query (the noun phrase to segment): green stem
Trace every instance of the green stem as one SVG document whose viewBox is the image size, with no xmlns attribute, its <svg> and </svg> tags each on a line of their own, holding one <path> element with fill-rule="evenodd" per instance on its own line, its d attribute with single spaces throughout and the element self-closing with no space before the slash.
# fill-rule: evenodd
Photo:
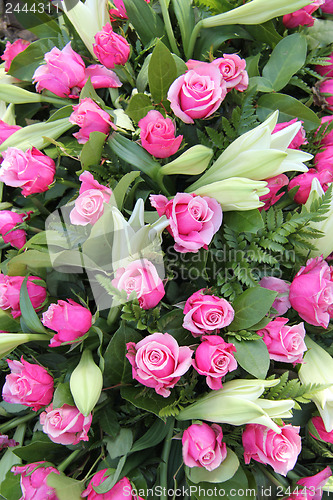
<svg viewBox="0 0 333 500">
<path fill-rule="evenodd" d="M 162 14 L 167 34 L 172 50 L 176 55 L 180 57 L 180 53 L 177 46 L 172 27 L 168 10 L 165 0 L 159 0 L 160 6 L 161 6 Z"/>
<path fill-rule="evenodd" d="M 261 470 L 272 483 L 276 486 L 280 488 L 282 487 L 284 490 L 285 486 L 279 481 L 278 481 L 276 477 L 272 474 L 264 467 L 259 464 L 258 465 Z"/>
<path fill-rule="evenodd" d="M 109 326 L 113 324 L 116 320 L 118 317 L 120 310 L 120 306 L 115 306 L 117 307 L 111 307 L 109 311 L 107 319 L 107 323 Z"/>
<path fill-rule="evenodd" d="M 199 33 L 202 28 L 202 21 L 199 21 L 195 26 L 192 32 L 192 34 L 189 43 L 187 52 L 186 57 L 188 59 L 192 58 L 193 53 L 195 44 Z"/>
<path fill-rule="evenodd" d="M 0 182 L 0 202 L 2 202 L 3 192 L 3 182 Z"/>
<path fill-rule="evenodd" d="M 32 202 L 39 211 L 40 213 L 45 215 L 48 216 L 52 213 L 51 212 L 45 208 L 43 204 L 37 199 L 38 198 L 32 197 L 30 198 Z"/>
<path fill-rule="evenodd" d="M 171 196 L 170 194 L 164 185 L 163 180 L 163 176 L 160 171 L 158 171 L 154 179 L 156 183 L 157 183 L 160 188 L 162 192 L 165 196 L 169 197 Z"/>
<path fill-rule="evenodd" d="M 26 415 L 19 417 L 14 418 L 10 421 L 0 426 L 0 433 L 3 434 L 7 433 L 10 430 L 17 427 L 17 426 L 21 424 L 29 421 L 36 417 L 39 414 L 35 412 L 31 414 L 31 412 Z"/>
<path fill-rule="evenodd" d="M 76 449 L 78 450 L 75 450 L 65 459 L 58 465 L 57 469 L 61 472 L 62 472 L 74 461 L 77 456 L 81 451 L 81 449 Z"/>
<path fill-rule="evenodd" d="M 162 461 L 160 467 L 160 483 L 162 490 L 161 497 L 160 495 L 160 500 L 168 500 L 167 492 L 168 488 L 167 480 L 168 464 L 168 460 L 170 452 L 174 427 L 174 418 L 172 418 L 170 428 L 167 435 L 165 439 L 164 446 L 162 452 L 161 459 Z"/>
<path fill-rule="evenodd" d="M 62 178 L 57 178 L 56 181 L 60 184 L 62 184 L 70 187 L 77 188 L 77 190 L 80 186 L 79 184 Z"/>
</svg>

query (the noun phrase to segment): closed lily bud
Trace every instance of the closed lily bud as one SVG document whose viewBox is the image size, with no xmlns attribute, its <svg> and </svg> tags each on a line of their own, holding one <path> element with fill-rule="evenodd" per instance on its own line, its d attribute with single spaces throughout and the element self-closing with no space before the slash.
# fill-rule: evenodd
<svg viewBox="0 0 333 500">
<path fill-rule="evenodd" d="M 82 354 L 81 359 L 78 365 L 72 373 L 70 380 L 70 388 L 75 404 L 78 409 L 84 416 L 88 416 L 95 406 L 100 396 L 103 385 L 103 378 L 101 370 L 95 363 L 90 350 L 86 349 Z"/>
<path fill-rule="evenodd" d="M 161 167 L 160 172 L 161 174 L 166 175 L 182 174 L 185 175 L 198 175 L 204 172 L 208 166 L 211 159 L 213 155 L 213 150 L 205 146 L 201 145 L 197 145 L 190 148 L 176 159 Z"/>
<path fill-rule="evenodd" d="M 0 359 L 8 354 L 17 347 L 22 344 L 31 341 L 45 340 L 48 341 L 47 335 L 41 334 L 28 334 L 12 333 L 0 332 Z"/>
</svg>

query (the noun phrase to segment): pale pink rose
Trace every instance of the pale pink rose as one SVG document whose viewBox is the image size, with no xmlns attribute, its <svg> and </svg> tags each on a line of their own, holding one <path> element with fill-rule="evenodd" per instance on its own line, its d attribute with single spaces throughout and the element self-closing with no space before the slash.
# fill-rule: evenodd
<svg viewBox="0 0 333 500">
<path fill-rule="evenodd" d="M 108 469 L 104 469 L 97 472 L 90 481 L 87 487 L 81 495 L 83 498 L 87 498 L 87 500 L 145 500 L 140 497 L 136 495 L 131 495 L 132 488 L 131 484 L 128 478 L 124 477 L 118 482 L 107 492 L 103 494 L 97 493 L 94 489 L 94 487 L 98 486 L 104 482 L 107 479 L 108 475 L 107 473 Z"/>
<path fill-rule="evenodd" d="M 124 5 L 123 0 L 112 0 L 112 2 L 116 8 L 109 11 L 111 22 L 115 20 L 118 18 L 124 19 L 128 19 L 127 13 Z M 150 3 L 150 0 L 144 0 L 147 2 L 145 3 Z"/>
<path fill-rule="evenodd" d="M 49 345 L 52 347 L 56 347 L 65 342 L 74 341 L 86 334 L 92 325 L 92 314 L 88 309 L 75 302 L 71 299 L 66 299 L 68 301 L 60 300 L 56 303 L 51 304 L 47 310 L 42 316 L 42 322 L 44 326 L 57 332 L 51 340 Z"/>
<path fill-rule="evenodd" d="M 9 276 L 0 274 L 0 309 L 9 310 L 14 318 L 21 316 L 20 303 L 20 290 L 25 277 L 23 276 Z M 37 284 L 42 281 L 39 277 L 29 276 L 27 282 L 27 289 L 29 297 L 33 307 L 37 312 L 41 307 L 46 299 L 47 293 L 45 287 Z"/>
<path fill-rule="evenodd" d="M 328 171 L 333 174 L 333 143 L 329 145 L 328 144 L 326 148 L 315 155 L 314 160 L 315 166 L 318 172 L 327 171 Z"/>
<path fill-rule="evenodd" d="M 40 422 L 43 427 L 43 432 L 46 433 L 53 442 L 65 445 L 73 445 L 77 444 L 81 441 L 88 441 L 89 439 L 87 434 L 90 428 L 92 420 L 92 414 L 86 417 L 74 406 L 72 406 L 65 404 L 60 408 L 53 409 L 52 403 L 45 411 L 40 414 Z"/>
<path fill-rule="evenodd" d="M 222 223 L 222 210 L 220 204 L 214 199 L 206 196 L 202 197 L 194 194 L 181 193 L 177 193 L 173 199 L 169 200 L 164 195 L 151 195 L 150 198 L 151 205 L 155 208 L 160 216 L 165 215 L 169 220 L 170 224 L 167 229 L 173 237 L 175 241 L 175 250 L 182 253 L 191 252 L 197 253 L 200 248 L 207 249 L 214 235 L 218 230 Z"/>
<path fill-rule="evenodd" d="M 123 86 L 115 72 L 106 68 L 105 66 L 97 64 L 88 66 L 85 70 L 84 79 L 80 84 L 82 88 L 90 77 L 92 85 L 95 89 L 104 88 L 117 88 Z"/>
<path fill-rule="evenodd" d="M 210 389 L 215 390 L 222 388 L 222 379 L 227 373 L 237 369 L 237 362 L 234 357 L 233 352 L 237 352 L 234 344 L 225 342 L 220 336 L 214 335 L 208 335 L 201 338 L 202 341 L 199 345 L 195 353 L 195 360 L 192 361 L 192 365 L 199 374 L 206 376 L 206 382 Z"/>
<path fill-rule="evenodd" d="M 53 182 L 56 169 L 54 161 L 34 147 L 32 149 L 28 149 L 24 152 L 17 148 L 13 147 L 9 147 L 6 151 L 2 153 L 3 159 L 0 170 L 0 181 L 11 187 L 21 187 L 23 196 L 25 197 L 31 194 L 44 192 L 48 190 L 51 183 Z"/>
<path fill-rule="evenodd" d="M 21 474 L 20 483 L 22 494 L 21 500 L 59 500 L 55 489 L 47 485 L 47 476 L 51 473 L 61 474 L 58 470 L 51 466 L 40 466 L 45 463 L 45 461 L 39 461 L 41 462 L 36 462 L 23 466 L 15 466 L 10 470 L 15 474 L 13 475 Z"/>
<path fill-rule="evenodd" d="M 170 86 L 167 97 L 170 102 L 171 108 L 176 116 L 186 123 L 194 123 L 194 119 L 206 118 L 212 115 L 220 106 L 227 93 L 226 85 L 217 66 L 212 63 L 201 63 L 176 79 Z"/>
<path fill-rule="evenodd" d="M 182 438 L 182 452 L 184 464 L 189 467 L 202 467 L 210 471 L 215 469 L 220 466 L 227 456 L 227 451 L 226 444 L 222 442 L 223 434 L 221 426 L 217 424 L 212 424 L 211 426 L 205 423 L 193 424 L 184 431 Z"/>
<path fill-rule="evenodd" d="M 126 39 L 114 32 L 109 22 L 94 36 L 96 44 L 93 44 L 93 51 L 98 59 L 106 68 L 111 69 L 116 65 L 124 65 L 128 60 L 130 53 L 130 46 Z"/>
<path fill-rule="evenodd" d="M 164 118 L 160 111 L 152 110 L 147 113 L 148 114 L 137 123 L 140 129 L 140 138 L 142 147 L 157 158 L 167 158 L 177 152 L 183 139 L 182 135 L 175 137 L 175 126 L 170 118 Z"/>
<path fill-rule="evenodd" d="M 132 262 L 125 268 L 118 268 L 116 272 L 115 277 L 112 281 L 112 285 L 119 290 L 126 290 L 128 299 L 133 292 L 136 292 L 136 298 L 138 299 L 140 307 L 144 309 L 150 309 L 155 307 L 161 300 L 165 294 L 163 283 L 158 274 L 156 268 L 153 263 L 146 259 L 141 259 Z"/>
<path fill-rule="evenodd" d="M 286 313 L 291 306 L 289 299 L 289 293 L 290 283 L 278 278 L 274 277 L 265 277 L 260 280 L 259 285 L 264 288 L 278 292 L 278 294 L 272 305 L 277 311 L 277 315 L 281 316 Z"/>
<path fill-rule="evenodd" d="M 228 92 L 234 88 L 239 91 L 245 91 L 248 87 L 249 79 L 248 74 L 246 70 L 246 63 L 245 59 L 241 59 L 237 54 L 223 54 L 223 57 L 215 59 L 212 63 L 218 67 L 224 81 L 225 81 L 227 90 Z"/>
<path fill-rule="evenodd" d="M 326 61 L 331 63 L 328 65 L 319 65 L 315 66 L 315 69 L 317 73 L 324 77 L 331 78 L 333 77 L 333 53 L 331 53 L 331 55 L 324 59 L 326 59 L 328 60 Z"/>
<path fill-rule="evenodd" d="M 267 183 L 267 188 L 269 188 L 269 193 L 260 197 L 260 201 L 266 203 L 258 210 L 267 210 L 279 200 L 283 196 L 284 192 L 277 194 L 283 187 L 288 185 L 289 181 L 288 177 L 284 174 L 281 174 L 265 180 Z"/>
<path fill-rule="evenodd" d="M 306 139 L 306 134 L 305 130 L 303 126 L 301 126 L 300 130 L 299 130 L 294 138 L 288 146 L 289 149 L 300 149 L 300 148 L 303 144 L 307 144 L 308 142 Z M 294 119 L 288 122 L 286 122 L 278 123 L 275 127 L 272 133 L 272 134 L 276 133 L 293 124 L 299 121 L 296 117 Z"/>
<path fill-rule="evenodd" d="M 333 144 L 333 130 L 331 131 L 323 137 L 322 136 L 320 144 L 324 146 L 332 146 Z M 329 115 L 321 118 L 321 125 L 326 124 L 327 124 L 326 128 L 324 129 L 326 130 L 328 125 L 330 125 L 333 119 L 333 115 Z M 333 155 L 333 150 L 332 152 L 332 157 Z"/>
<path fill-rule="evenodd" d="M 325 98 L 326 107 L 331 111 L 333 111 L 333 78 L 329 78 L 331 79 L 326 79 L 321 82 L 319 86 L 319 90 L 321 94 L 323 94 L 324 100 Z"/>
<path fill-rule="evenodd" d="M 234 310 L 231 305 L 227 300 L 218 297 L 214 295 L 209 295 L 204 293 L 205 289 L 201 289 L 190 296 L 185 303 L 183 327 L 190 331 L 195 338 L 204 334 L 209 334 L 215 331 L 219 332 L 220 329 L 229 325 L 234 320 Z"/>
<path fill-rule="evenodd" d="M 330 320 L 333 316 L 333 268 L 329 266 L 322 256 L 307 260 L 306 266 L 302 267 L 296 275 L 290 286 L 289 300 L 293 309 L 297 311 L 300 317 L 305 321 L 310 324 L 327 328 Z"/>
<path fill-rule="evenodd" d="M 333 14 L 333 0 L 325 0 L 323 6 L 322 4 L 321 9 L 324 13 Z"/>
<path fill-rule="evenodd" d="M 292 13 L 283 16 L 283 24 L 288 28 L 294 28 L 300 26 L 313 26 L 315 20 L 311 15 L 323 4 L 325 0 L 314 0 L 312 3 Z"/>
<path fill-rule="evenodd" d="M 261 336 L 268 349 L 270 359 L 277 361 L 288 363 L 292 363 L 294 366 L 298 363 L 302 363 L 304 353 L 307 349 L 304 341 L 305 333 L 304 324 L 302 323 L 292 326 L 286 326 L 289 320 L 287 318 L 279 317 L 267 324 L 264 328 L 257 331 L 257 334 Z"/>
<path fill-rule="evenodd" d="M 116 126 L 112 122 L 109 114 L 103 110 L 90 98 L 84 98 L 79 104 L 73 106 L 73 113 L 70 115 L 69 120 L 72 124 L 76 124 L 80 127 L 80 131 L 72 135 L 77 138 L 79 144 L 83 144 L 88 141 L 91 132 L 97 131 L 107 135 L 111 127 L 116 130 Z"/>
<path fill-rule="evenodd" d="M 191 365 L 192 359 L 192 352 L 190 348 L 186 346 L 180 347 L 175 339 L 167 333 L 155 333 L 146 337 L 136 344 L 132 342 L 127 343 L 127 352 L 126 356 L 132 366 L 132 377 L 140 383 L 148 387 L 154 388 L 156 393 L 166 398 L 170 395 L 170 389 L 174 387 L 182 375 L 186 373 Z"/>
<path fill-rule="evenodd" d="M 318 179 L 324 191 L 326 192 L 330 184 L 333 180 L 333 171 L 325 170 L 321 170 L 319 171 L 313 168 L 311 168 L 306 172 L 296 176 L 289 182 L 288 191 L 292 189 L 297 186 L 299 186 L 298 190 L 294 197 L 295 202 L 301 204 L 305 204 L 309 196 L 311 190 L 312 182 L 314 178 Z"/>
<path fill-rule="evenodd" d="M 37 364 L 32 364 L 24 360 L 22 355 L 21 361 L 6 359 L 11 372 L 10 374 L 6 376 L 6 381 L 2 390 L 2 396 L 5 402 L 24 405 L 32 408 L 35 412 L 42 407 L 47 405 L 51 402 L 53 394 L 53 386 L 54 384 L 52 376 L 48 374 L 47 370 L 43 367 Z"/>
<path fill-rule="evenodd" d="M 0 120 L 0 145 L 9 137 L 14 133 L 22 128 L 22 127 L 14 125 L 9 125 L 2 120 Z"/>
<path fill-rule="evenodd" d="M 0 233 L 5 243 L 10 243 L 14 247 L 20 249 L 25 245 L 26 241 L 26 232 L 22 229 L 14 229 L 18 224 L 22 224 L 26 214 L 19 214 L 15 212 L 8 210 L 2 210 L 0 213 Z"/>
<path fill-rule="evenodd" d="M 252 459 L 260 463 L 271 466 L 276 472 L 284 476 L 294 468 L 299 454 L 301 450 L 301 438 L 299 434 L 300 427 L 296 427 L 288 424 L 281 427 L 281 435 L 273 430 L 263 425 L 257 424 L 247 424 L 242 436 L 245 464 L 249 464 Z"/>
<path fill-rule="evenodd" d="M 311 418 L 311 423 L 315 429 L 315 430 L 318 434 L 320 439 L 328 443 L 329 443 L 333 444 L 333 430 L 327 433 L 322 417 L 318 416 Z M 309 432 L 315 439 L 319 439 L 318 438 L 312 431 L 311 433 L 311 428 L 309 428 Z"/>
<path fill-rule="evenodd" d="M 13 439 L 9 439 L 7 435 L 0 434 L 0 451 L 6 448 L 10 447 L 14 447 L 18 445 L 20 444 Z"/>
<path fill-rule="evenodd" d="M 20 53 L 24 51 L 30 44 L 31 43 L 27 41 L 22 39 L 18 39 L 11 43 L 7 41 L 4 53 L 1 57 L 2 60 L 5 61 L 5 72 L 9 71 L 12 60 Z"/>
<path fill-rule="evenodd" d="M 332 472 L 329 466 L 328 466 L 320 472 L 313 476 L 303 478 L 297 481 L 295 490 L 299 490 L 297 491 L 284 500 L 321 500 L 323 493 L 323 487 L 326 483 L 328 479 L 332 474 Z"/>
</svg>

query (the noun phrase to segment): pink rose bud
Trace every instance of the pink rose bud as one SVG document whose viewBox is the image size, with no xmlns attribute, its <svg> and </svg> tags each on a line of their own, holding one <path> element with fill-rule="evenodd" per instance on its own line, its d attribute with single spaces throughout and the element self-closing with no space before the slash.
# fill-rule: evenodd
<svg viewBox="0 0 333 500">
<path fill-rule="evenodd" d="M 20 290 L 25 277 L 21 276 L 6 276 L 0 273 L 0 309 L 5 310 L 9 310 L 14 318 L 21 316 L 20 303 Z M 27 282 L 27 289 L 29 297 L 33 307 L 37 311 L 42 307 L 47 295 L 45 287 L 37 284 L 42 281 L 39 277 L 29 276 Z"/>
<path fill-rule="evenodd" d="M 142 309 L 150 309 L 155 307 L 161 300 L 165 294 L 163 283 L 158 274 L 156 268 L 153 263 L 146 259 L 141 259 L 132 262 L 125 268 L 118 268 L 116 272 L 115 277 L 112 281 L 112 285 L 119 290 L 125 290 L 128 298 L 134 292 L 136 292 L 136 296 Z"/>
<path fill-rule="evenodd" d="M 313 26 L 315 19 L 311 15 L 323 4 L 325 0 L 314 0 L 311 4 L 304 7 L 292 13 L 283 16 L 283 24 L 288 28 L 295 28 L 299 26 Z"/>
<path fill-rule="evenodd" d="M 124 65 L 128 60 L 130 53 L 130 46 L 124 37 L 114 32 L 109 22 L 95 36 L 95 44 L 93 44 L 93 51 L 98 59 L 106 68 L 111 69 L 116 65 Z"/>
<path fill-rule="evenodd" d="M 0 213 L 0 233 L 5 243 L 10 243 L 14 247 L 20 249 L 25 245 L 26 241 L 26 232 L 21 229 L 14 229 L 17 225 L 22 223 L 25 217 L 25 214 L 19 214 L 15 212 L 8 210 L 2 210 Z"/>
<path fill-rule="evenodd" d="M 333 267 L 329 266 L 322 256 L 318 257 L 307 260 L 306 266 L 303 266 L 296 275 L 290 286 L 289 300 L 293 309 L 297 311 L 299 315 L 303 320 L 312 325 L 327 328 L 330 320 L 333 316 Z"/>
<path fill-rule="evenodd" d="M 18 39 L 11 43 L 7 41 L 4 53 L 1 57 L 2 60 L 5 61 L 5 72 L 9 71 L 12 60 L 20 53 L 24 51 L 30 44 L 31 43 L 27 41 L 22 39 Z"/>
<path fill-rule="evenodd" d="M 84 498 L 88 497 L 87 500 L 145 500 L 140 497 L 131 493 L 133 489 L 129 480 L 127 477 L 124 477 L 118 482 L 107 492 L 103 494 L 97 493 L 94 489 L 94 487 L 98 486 L 106 480 L 108 476 L 107 471 L 109 469 L 104 469 L 97 472 L 93 477 L 89 483 L 87 489 L 80 495 Z"/>
<path fill-rule="evenodd" d="M 289 321 L 287 318 L 279 317 L 267 324 L 265 328 L 257 331 L 257 334 L 261 336 L 268 349 L 270 359 L 295 365 L 303 362 L 303 355 L 307 348 L 304 341 L 305 333 L 304 324 L 302 323 L 292 326 L 285 326 Z"/>
<path fill-rule="evenodd" d="M 227 451 L 226 444 L 222 442 L 223 434 L 221 426 L 217 424 L 212 424 L 211 426 L 205 423 L 200 424 L 193 424 L 184 431 L 182 439 L 182 443 L 183 447 L 182 451 L 184 463 L 189 467 L 203 467 L 209 471 L 216 469 L 225 459 L 227 455 Z"/>
<path fill-rule="evenodd" d="M 214 63 L 202 63 L 197 65 L 176 79 L 171 85 L 168 92 L 168 98 L 171 108 L 176 116 L 180 118 L 185 123 L 194 123 L 194 119 L 200 119 L 209 117 L 219 108 L 226 95 L 227 91 L 226 85 L 218 68 Z"/>
<path fill-rule="evenodd" d="M 333 111 L 333 79 L 331 78 L 332 79 L 327 79 L 322 81 L 319 86 L 319 90 L 321 94 L 323 94 L 324 100 L 325 98 L 326 107 L 331 111 Z"/>
<path fill-rule="evenodd" d="M 294 138 L 291 142 L 288 147 L 290 149 L 300 149 L 301 146 L 308 143 L 306 139 L 306 134 L 305 130 L 303 126 L 301 126 L 300 130 L 299 130 Z M 275 127 L 272 133 L 272 134 L 276 133 L 293 124 L 299 121 L 296 117 L 294 119 L 288 122 L 286 122 L 278 123 Z"/>
<path fill-rule="evenodd" d="M 333 444 L 333 430 L 327 433 L 322 417 L 318 416 L 311 419 L 311 423 L 318 434 L 320 439 L 325 442 Z M 309 428 L 309 432 L 315 439 L 319 439 L 318 438 L 315 434 L 311 432 L 311 428 Z"/>
<path fill-rule="evenodd" d="M 54 161 L 34 147 L 32 149 L 28 149 L 24 152 L 17 148 L 13 147 L 9 147 L 6 151 L 2 153 L 3 159 L 0 170 L 0 181 L 11 187 L 21 187 L 23 196 L 25 197 L 31 194 L 44 192 L 48 190 L 51 183 L 53 182 L 56 169 Z"/>
<path fill-rule="evenodd" d="M 220 329 L 229 325 L 234 320 L 234 310 L 229 302 L 226 300 L 213 295 L 204 295 L 204 289 L 201 289 L 190 296 L 185 303 L 183 327 L 190 331 L 195 338 L 204 334 L 209 334 L 215 331 L 218 333 Z"/>
<path fill-rule="evenodd" d="M 242 436 L 245 464 L 249 464 L 252 459 L 260 463 L 271 466 L 274 471 L 284 476 L 294 468 L 299 454 L 301 450 L 301 438 L 299 434 L 300 427 L 296 427 L 288 424 L 281 427 L 281 435 L 263 425 L 257 424 L 247 424 Z"/>
<path fill-rule="evenodd" d="M 333 77 L 333 53 L 331 53 L 331 54 L 329 57 L 325 58 L 331 64 L 327 65 L 319 65 L 315 66 L 315 69 L 317 73 L 324 77 L 331 78 Z"/>
<path fill-rule="evenodd" d="M 79 144 L 85 144 L 89 139 L 90 133 L 96 131 L 102 132 L 104 134 L 108 134 L 111 127 L 116 130 L 116 126 L 112 122 L 109 114 L 103 110 L 90 98 L 84 98 L 79 104 L 73 106 L 73 113 L 70 115 L 69 120 L 72 124 L 76 124 L 80 127 L 80 131 L 72 135 L 77 138 Z"/>
<path fill-rule="evenodd" d="M 168 158 L 177 152 L 183 139 L 182 135 L 175 137 L 175 126 L 170 118 L 164 118 L 162 114 L 156 110 L 152 110 L 147 113 L 148 114 L 137 123 L 140 129 L 140 136 L 142 147 L 157 158 Z"/>
<path fill-rule="evenodd" d="M 5 402 L 24 405 L 33 408 L 34 412 L 47 405 L 51 402 L 53 395 L 53 380 L 52 376 L 48 374 L 47 370 L 43 367 L 37 364 L 32 364 L 24 360 L 22 355 L 21 361 L 11 360 L 7 359 L 8 366 L 11 370 L 10 374 L 6 376 L 6 381 L 2 390 L 2 396 Z"/>
<path fill-rule="evenodd" d="M 288 177 L 284 174 L 280 174 L 276 176 L 265 180 L 268 184 L 267 183 L 267 188 L 269 188 L 269 193 L 260 197 L 260 201 L 266 204 L 258 209 L 261 210 L 267 210 L 279 200 L 283 196 L 284 192 L 277 194 L 283 187 L 288 185 L 289 181 Z"/>
<path fill-rule="evenodd" d="M 132 342 L 127 343 L 127 352 L 126 356 L 132 366 L 132 377 L 145 386 L 150 387 L 155 389 L 156 393 L 166 398 L 170 395 L 170 389 L 174 387 L 182 375 L 186 373 L 191 365 L 192 359 L 192 352 L 190 348 L 186 346 L 180 347 L 175 339 L 167 333 L 155 333 L 146 337 L 136 344 Z"/>
<path fill-rule="evenodd" d="M 14 447 L 18 445 L 20 444 L 13 439 L 9 439 L 7 435 L 4 435 L 0 434 L 0 451 L 9 447 Z"/>
<path fill-rule="evenodd" d="M 13 475 L 21 474 L 20 484 L 23 495 L 20 500 L 26 500 L 30 499 L 37 500 L 59 500 L 55 489 L 47 485 L 47 477 L 52 472 L 57 474 L 61 474 L 58 470 L 51 466 L 39 466 L 47 462 L 43 461 L 39 462 L 35 462 L 24 466 L 15 466 L 10 470 L 15 474 Z"/>
<path fill-rule="evenodd" d="M 333 473 L 328 465 L 327 467 L 317 474 L 309 477 L 305 477 L 301 479 L 296 482 L 296 493 L 291 493 L 293 494 L 284 500 L 321 500 L 323 493 L 323 487 L 326 483 L 328 479 Z"/>
<path fill-rule="evenodd" d="M 328 147 L 316 154 L 314 160 L 315 166 L 318 172 L 327 171 L 328 171 L 333 174 L 333 143 L 326 146 Z"/>
<path fill-rule="evenodd" d="M 181 193 L 177 193 L 173 199 L 169 200 L 164 195 L 151 195 L 150 198 L 151 205 L 155 208 L 160 216 L 165 215 L 169 219 L 170 223 L 167 229 L 173 237 L 175 241 L 175 250 L 182 253 L 191 252 L 197 253 L 200 248 L 207 249 L 214 235 L 218 230 L 222 223 L 222 210 L 220 204 L 214 199 L 206 196 L 202 197 L 194 194 Z"/>
<path fill-rule="evenodd" d="M 113 0 L 112 2 L 116 8 L 109 11 L 111 22 L 117 19 L 118 18 L 124 19 L 128 19 L 127 13 L 124 5 L 123 0 Z M 144 0 L 147 2 L 145 3 L 150 3 L 150 0 Z"/>
<path fill-rule="evenodd" d="M 81 441 L 88 441 L 89 439 L 87 434 L 90 428 L 92 420 L 92 415 L 85 417 L 76 407 L 65 404 L 60 408 L 53 409 L 52 403 L 46 410 L 40 414 L 40 422 L 43 427 L 43 432 L 46 433 L 53 442 L 65 445 L 73 445 L 77 444 Z"/>
<path fill-rule="evenodd" d="M 231 343 L 226 343 L 220 336 L 212 335 L 202 336 L 202 341 L 195 353 L 195 360 L 193 360 L 192 364 L 195 370 L 200 374 L 206 376 L 206 382 L 210 389 L 215 390 L 222 388 L 222 379 L 227 373 L 237 369 L 237 362 L 234 357 L 233 352 L 237 352 L 235 346 Z"/>
<path fill-rule="evenodd" d="M 320 144 L 324 146 L 332 146 L 333 144 L 333 130 L 331 131 L 323 137 L 322 136 Z M 333 116 L 332 115 L 328 115 L 321 118 L 321 127 L 323 124 L 327 124 L 327 125 L 325 129 L 326 130 L 328 126 L 331 122 L 333 120 Z M 333 156 L 333 151 L 332 154 Z"/>
<path fill-rule="evenodd" d="M 322 4 L 321 9 L 324 13 L 329 14 L 333 14 L 333 0 L 325 0 L 323 6 Z"/>
<path fill-rule="evenodd" d="M 330 184 L 333 180 L 333 171 L 325 170 L 319 171 L 315 169 L 309 169 L 308 171 L 295 177 L 289 182 L 288 191 L 297 186 L 299 186 L 298 190 L 294 197 L 295 202 L 301 204 L 305 204 L 309 196 L 313 179 L 317 178 L 321 185 L 324 191 L 326 192 Z"/>
<path fill-rule="evenodd" d="M 215 59 L 212 63 L 218 67 L 226 86 L 228 92 L 234 88 L 235 90 L 242 91 L 246 90 L 248 87 L 249 79 L 247 71 L 245 70 L 246 66 L 246 62 L 245 59 L 241 59 L 237 54 L 223 54 L 223 57 Z"/>
<path fill-rule="evenodd" d="M 22 128 L 22 127 L 14 125 L 9 125 L 2 120 L 0 120 L 0 145 L 9 137 L 14 133 Z"/>
<path fill-rule="evenodd" d="M 264 288 L 278 292 L 278 295 L 271 306 L 277 310 L 277 315 L 281 316 L 286 313 L 291 306 L 289 299 L 289 293 L 290 283 L 278 278 L 274 277 L 265 277 L 260 280 L 259 285 Z"/>
<path fill-rule="evenodd" d="M 85 76 L 83 82 L 81 82 L 82 88 L 90 77 L 92 85 L 95 89 L 104 88 L 117 88 L 123 86 L 115 72 L 108 69 L 104 66 L 97 64 L 88 66 L 85 70 Z"/>
<path fill-rule="evenodd" d="M 92 314 L 88 309 L 75 302 L 71 299 L 67 299 L 67 302 L 63 300 L 59 300 L 56 304 L 51 304 L 46 312 L 43 313 L 42 318 L 42 322 L 44 326 L 57 332 L 51 340 L 49 345 L 52 347 L 60 346 L 62 343 L 67 342 L 74 341 L 86 334 L 92 325 Z"/>
</svg>

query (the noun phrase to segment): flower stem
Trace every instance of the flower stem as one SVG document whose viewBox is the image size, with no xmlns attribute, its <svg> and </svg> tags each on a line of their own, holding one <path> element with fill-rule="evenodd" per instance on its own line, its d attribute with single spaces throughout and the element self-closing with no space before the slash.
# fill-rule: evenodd
<svg viewBox="0 0 333 500">
<path fill-rule="evenodd" d="M 34 413 L 31 412 L 21 417 L 18 417 L 14 418 L 8 422 L 0 426 L 0 433 L 4 434 L 10 430 L 17 427 L 19 425 L 29 421 L 36 417 L 39 413 L 33 412 Z"/>
<path fill-rule="evenodd" d="M 160 500 L 168 500 L 167 490 L 168 490 L 167 478 L 168 466 L 168 460 L 170 452 L 174 427 L 174 418 L 172 418 L 170 428 L 167 435 L 165 439 L 164 446 L 162 452 L 161 459 L 162 461 L 160 467 L 160 483 L 162 490 L 161 497 L 160 495 Z"/>
<path fill-rule="evenodd" d="M 167 34 L 172 50 L 176 55 L 180 57 L 180 53 L 177 46 L 172 27 L 168 10 L 165 0 L 159 0 L 160 6 L 161 6 L 162 14 Z"/>
<path fill-rule="evenodd" d="M 199 21 L 195 26 L 192 32 L 189 43 L 187 52 L 186 57 L 188 59 L 192 58 L 193 53 L 196 40 L 200 31 L 202 27 L 202 21 Z"/>
<path fill-rule="evenodd" d="M 78 450 L 75 450 L 65 459 L 58 465 L 57 469 L 61 472 L 63 472 L 72 462 L 82 450 L 80 449 L 76 449 Z"/>
</svg>

